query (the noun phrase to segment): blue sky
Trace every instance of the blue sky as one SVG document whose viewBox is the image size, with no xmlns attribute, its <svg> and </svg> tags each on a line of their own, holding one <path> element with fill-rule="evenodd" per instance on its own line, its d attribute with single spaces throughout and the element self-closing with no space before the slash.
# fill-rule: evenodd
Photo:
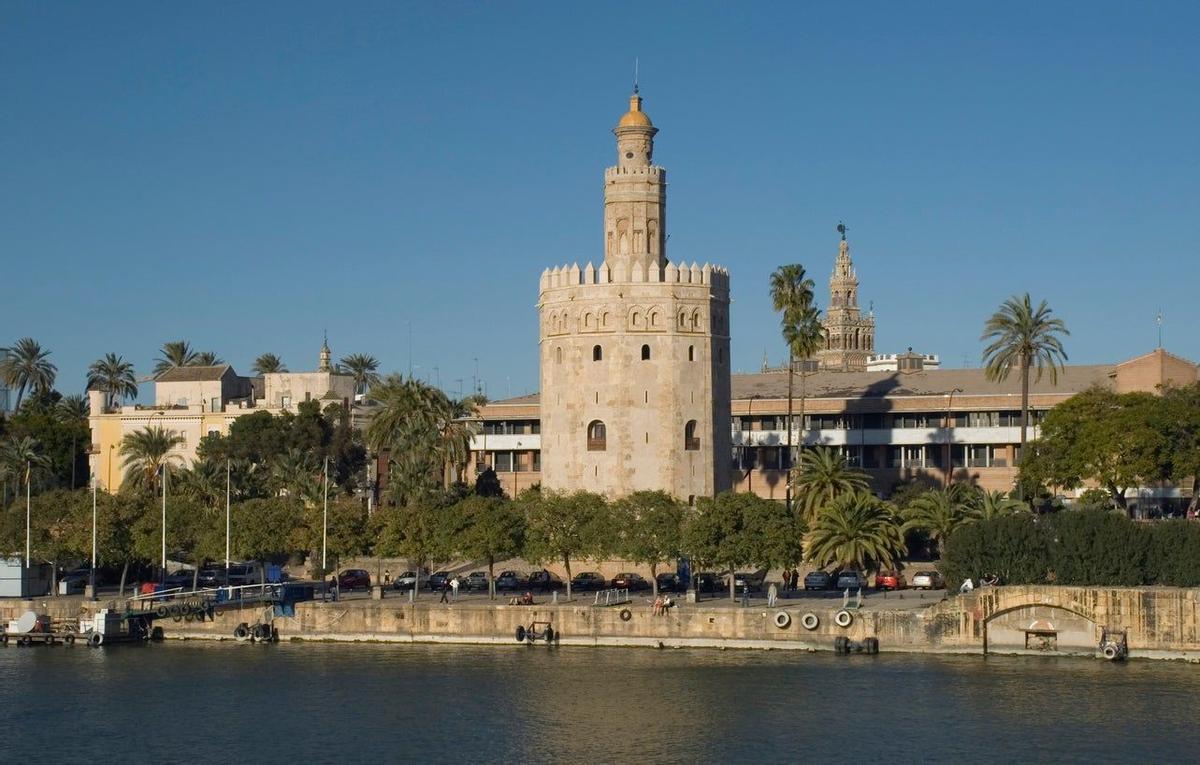
<svg viewBox="0 0 1200 765">
<path fill-rule="evenodd" d="M 88 362 L 113 350 L 146 373 L 163 341 L 181 338 L 217 352 L 243 373 L 263 350 L 280 354 L 293 370 L 313 368 L 324 329 L 336 354 L 372 352 L 387 370 L 408 370 L 410 322 L 414 372 L 450 390 L 469 389 L 476 362 L 493 398 L 537 389 L 536 280 L 546 265 L 601 260 L 602 171 L 615 158 L 611 128 L 625 107 L 636 56 L 646 108 L 660 129 L 654 158 L 670 171 L 668 256 L 727 265 L 733 275 L 733 368 L 756 369 L 765 349 L 778 362 L 783 350 L 766 292 L 768 274 L 781 263 L 802 262 L 817 281 L 823 306 L 840 220 L 847 222 L 864 303 L 876 305 L 879 350 L 938 352 L 949 366 L 977 365 L 983 320 L 1006 296 L 1025 291 L 1047 298 L 1073 331 L 1067 347 L 1073 363 L 1116 361 L 1154 348 L 1160 307 L 1168 349 L 1200 360 L 1193 306 L 1200 279 L 1200 5 L 1193 3 L 857 3 L 853 4 L 547 3 L 0 3 L 0 345 L 29 334 L 53 351 L 61 390 L 80 391 Z"/>
</svg>

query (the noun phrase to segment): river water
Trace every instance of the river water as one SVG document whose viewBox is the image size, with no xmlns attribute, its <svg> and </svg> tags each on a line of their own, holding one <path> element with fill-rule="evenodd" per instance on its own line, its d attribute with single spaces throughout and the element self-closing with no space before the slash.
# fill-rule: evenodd
<svg viewBox="0 0 1200 765">
<path fill-rule="evenodd" d="M 1200 755 L 1200 667 L 1180 663 L 1137 661 L 1120 664 L 1069 658 L 890 655 L 847 657 L 796 652 L 385 645 L 170 643 L 89 649 L 84 646 L 0 648 L 0 762 L 228 762 L 610 763 L 848 762 L 1198 762 Z"/>
</svg>

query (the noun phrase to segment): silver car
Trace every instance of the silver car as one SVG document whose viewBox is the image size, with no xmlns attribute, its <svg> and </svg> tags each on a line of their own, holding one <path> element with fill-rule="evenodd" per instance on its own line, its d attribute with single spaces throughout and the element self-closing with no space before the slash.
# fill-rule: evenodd
<svg viewBox="0 0 1200 765">
<path fill-rule="evenodd" d="M 924 570 L 915 573 L 912 577 L 910 585 L 913 589 L 933 590 L 938 589 L 943 589 L 945 586 L 944 579 L 938 571 Z"/>
<path fill-rule="evenodd" d="M 844 571 L 839 573 L 836 579 L 835 589 L 842 590 L 848 589 L 852 590 L 867 589 L 867 581 L 861 574 L 855 571 Z"/>
</svg>

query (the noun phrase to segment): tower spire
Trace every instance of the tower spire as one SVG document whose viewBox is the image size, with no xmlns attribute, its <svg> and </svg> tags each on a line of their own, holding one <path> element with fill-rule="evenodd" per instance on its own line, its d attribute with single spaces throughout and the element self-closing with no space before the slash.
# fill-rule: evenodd
<svg viewBox="0 0 1200 765">
<path fill-rule="evenodd" d="M 639 93 L 639 61 L 637 57 L 635 57 L 635 68 L 633 84 L 633 92 L 635 95 Z"/>
</svg>

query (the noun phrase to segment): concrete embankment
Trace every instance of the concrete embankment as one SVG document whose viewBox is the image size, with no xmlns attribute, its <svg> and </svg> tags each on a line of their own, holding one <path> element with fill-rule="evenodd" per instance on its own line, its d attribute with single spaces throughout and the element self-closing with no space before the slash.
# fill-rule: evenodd
<svg viewBox="0 0 1200 765">
<path fill-rule="evenodd" d="M 476 601 L 448 605 L 431 602 L 410 603 L 407 598 L 299 603 L 291 616 L 276 615 L 270 607 L 226 608 L 204 622 L 160 621 L 168 638 L 232 639 L 237 625 L 271 621 L 282 639 L 352 641 L 516 644 L 517 629 L 539 621 L 551 624 L 560 645 L 745 648 L 833 650 L 835 638 L 843 636 L 856 641 L 876 637 L 881 651 L 969 653 L 1049 653 L 1095 655 L 1103 635 L 1123 634 L 1131 657 L 1200 659 L 1200 590 L 1167 588 L 998 587 L 952 598 L 928 606 L 904 608 L 873 607 L 853 612 L 849 626 L 835 623 L 838 601 L 787 601 L 780 608 L 738 607 L 727 604 L 682 604 L 665 615 L 657 615 L 643 602 L 601 609 L 582 602 L 512 606 Z M 0 600 L 0 617 L 11 618 L 30 607 L 56 617 L 78 617 L 104 605 L 71 597 L 36 601 Z M 803 622 L 806 614 L 814 614 L 819 624 L 809 630 Z"/>
</svg>

